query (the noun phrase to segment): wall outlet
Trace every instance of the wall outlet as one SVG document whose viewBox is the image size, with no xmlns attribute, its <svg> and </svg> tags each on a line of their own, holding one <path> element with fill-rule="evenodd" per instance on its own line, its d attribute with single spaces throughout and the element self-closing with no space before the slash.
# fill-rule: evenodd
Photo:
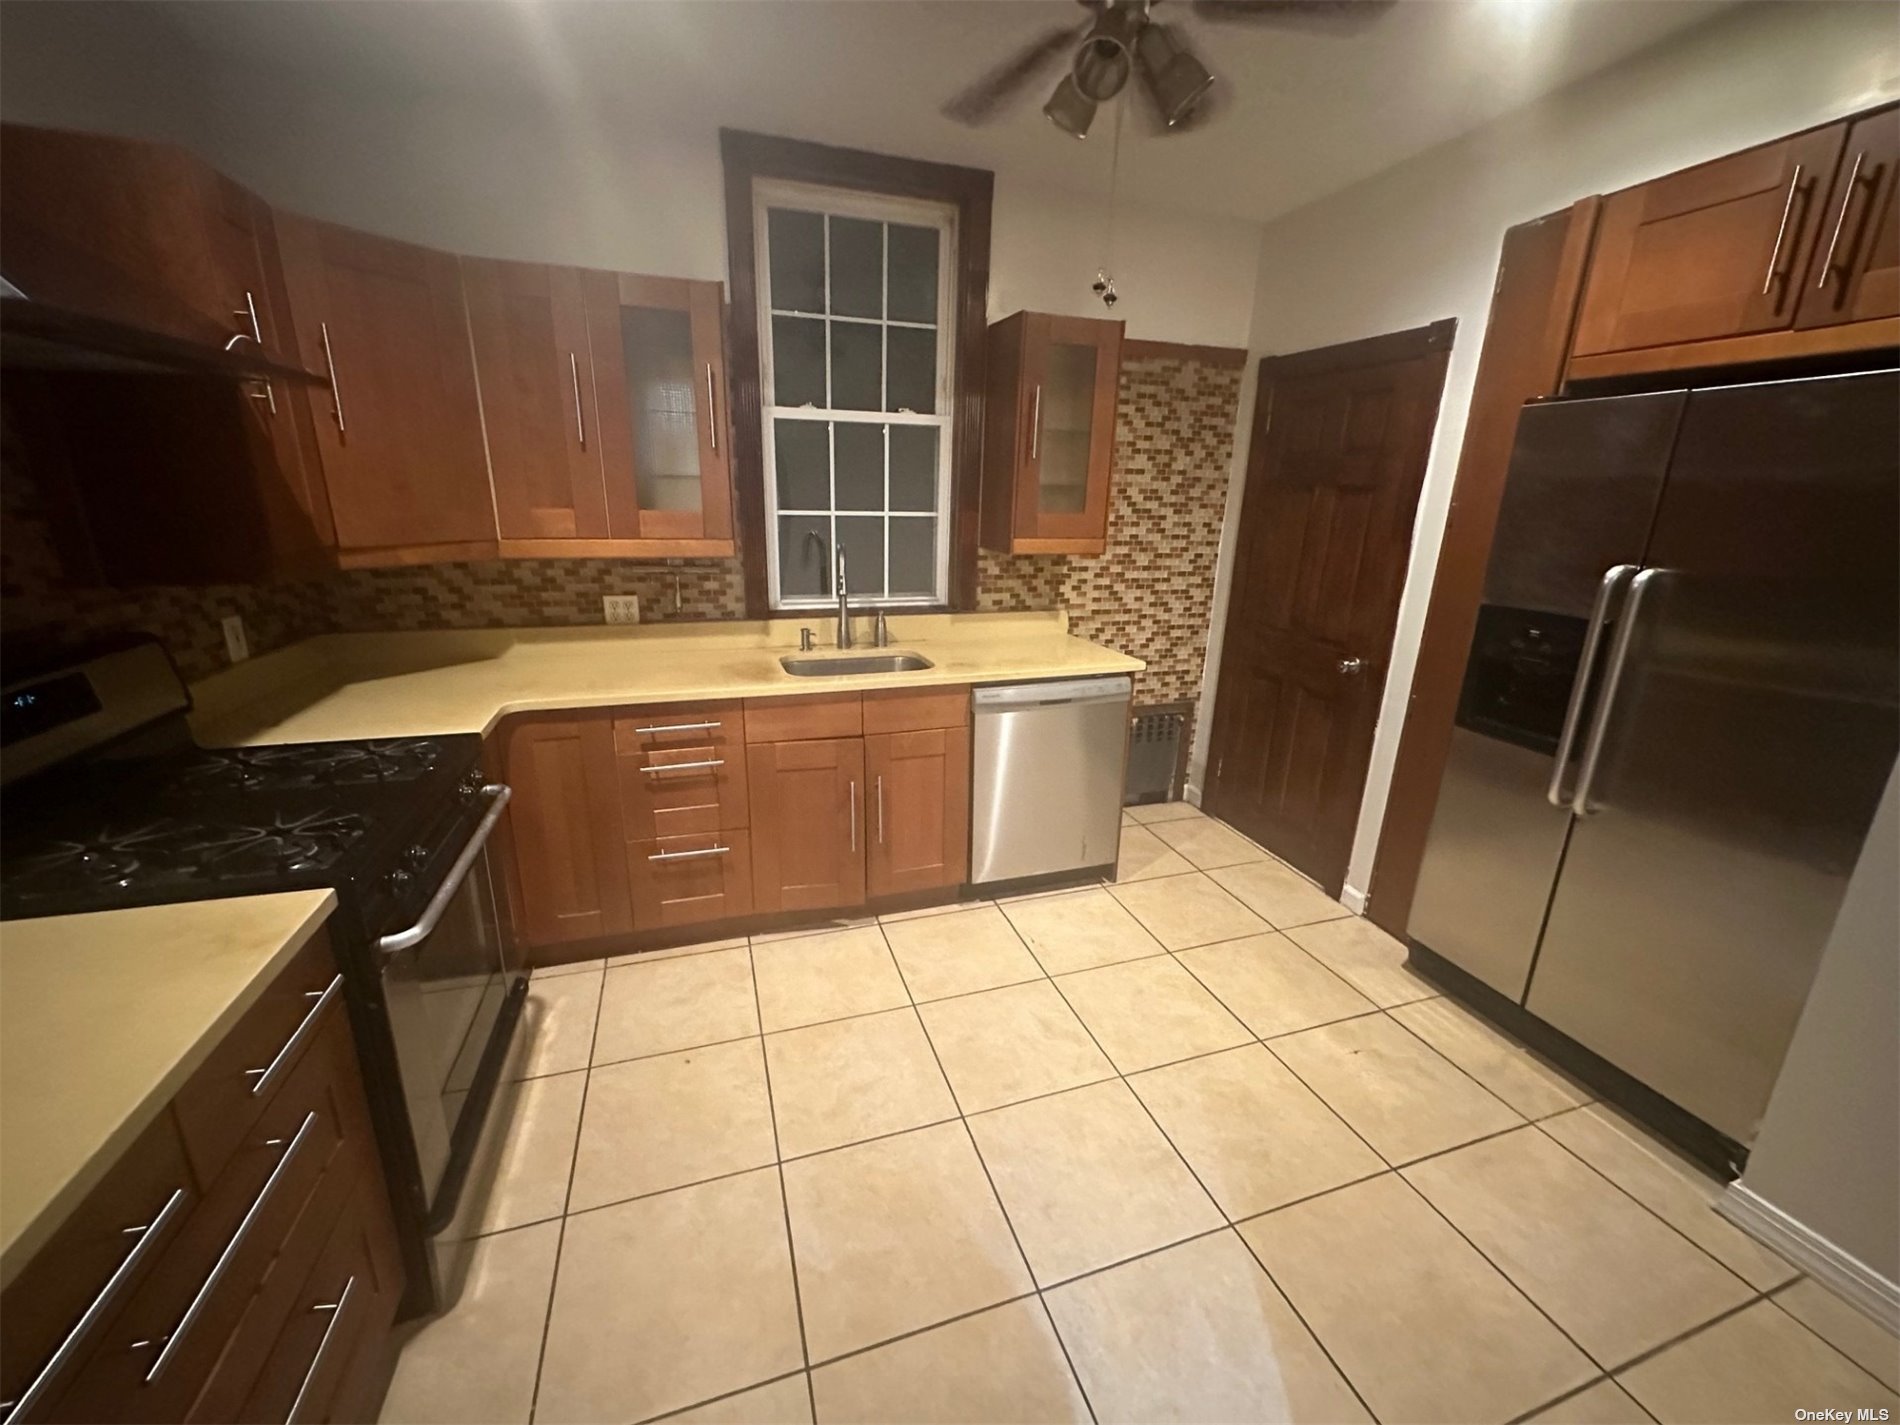
<svg viewBox="0 0 1900 1425">
<path fill-rule="evenodd" d="M 636 595 L 609 595 L 603 597 L 604 621 L 609 624 L 636 624 L 640 622 L 639 599 Z"/>
<path fill-rule="evenodd" d="M 250 655 L 247 636 L 241 615 L 232 614 L 222 618 L 221 625 L 225 646 L 229 660 L 234 664 L 246 660 Z"/>
</svg>

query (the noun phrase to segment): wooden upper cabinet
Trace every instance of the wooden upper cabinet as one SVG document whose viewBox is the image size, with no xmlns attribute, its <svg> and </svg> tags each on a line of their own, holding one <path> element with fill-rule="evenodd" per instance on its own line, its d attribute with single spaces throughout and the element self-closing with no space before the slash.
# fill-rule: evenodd
<svg viewBox="0 0 1900 1425">
<path fill-rule="evenodd" d="M 852 738 L 762 743 L 747 747 L 750 798 L 753 909 L 761 913 L 854 906 L 865 899 L 865 740 Z"/>
<path fill-rule="evenodd" d="M 1801 329 L 1900 316 L 1900 201 L 1896 197 L 1896 175 L 1900 170 L 1900 109 L 1891 108 L 1857 120 L 1848 129 L 1842 158 L 1823 216 L 1822 228 L 1799 302 L 1795 325 Z"/>
<path fill-rule="evenodd" d="M 1709 162 L 1608 196 L 1604 202 L 1572 350 L 1577 357 L 1786 330 L 1794 323 L 1847 126 L 1836 124 Z"/>
<path fill-rule="evenodd" d="M 573 268 L 463 257 L 461 262 L 501 539 L 606 539 L 609 529 L 593 368 L 580 271 Z"/>
<path fill-rule="evenodd" d="M 981 523 L 983 545 L 1002 552 L 1100 554 L 1106 549 L 1109 501 L 1123 322 L 1021 312 L 990 326 Z"/>
<path fill-rule="evenodd" d="M 524 717 L 509 724 L 504 733 L 503 772 L 514 793 L 508 815 L 518 884 L 517 933 L 527 945 L 538 946 L 624 933 L 632 929 L 632 908 L 627 877 L 626 847 L 617 795 L 617 762 L 610 714 L 575 717 Z"/>
<path fill-rule="evenodd" d="M 865 769 L 871 785 L 867 847 L 867 889 L 872 897 L 953 887 L 966 880 L 969 854 L 970 730 L 962 726 L 870 735 L 865 738 Z"/>
<path fill-rule="evenodd" d="M 599 407 L 599 442 L 604 468 L 608 533 L 613 541 L 639 541 L 645 549 L 627 551 L 668 556 L 730 556 L 734 550 L 721 284 L 586 270 L 580 275 Z"/>
<path fill-rule="evenodd" d="M 403 559 L 403 550 L 494 541 L 497 533 L 459 266 L 455 256 L 301 217 L 279 213 L 276 223 L 302 365 L 330 375 L 332 390 L 314 397 L 316 434 L 344 563 L 388 562 Z"/>
</svg>

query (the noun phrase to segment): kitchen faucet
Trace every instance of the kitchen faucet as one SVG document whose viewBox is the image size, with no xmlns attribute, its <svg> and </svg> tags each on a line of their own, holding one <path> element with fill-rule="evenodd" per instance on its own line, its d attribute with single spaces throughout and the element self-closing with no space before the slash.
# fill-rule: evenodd
<svg viewBox="0 0 1900 1425">
<path fill-rule="evenodd" d="M 835 548 L 835 582 L 837 601 L 837 631 L 836 646 L 841 650 L 850 650 L 854 645 L 849 611 L 846 551 L 840 542 Z"/>
</svg>

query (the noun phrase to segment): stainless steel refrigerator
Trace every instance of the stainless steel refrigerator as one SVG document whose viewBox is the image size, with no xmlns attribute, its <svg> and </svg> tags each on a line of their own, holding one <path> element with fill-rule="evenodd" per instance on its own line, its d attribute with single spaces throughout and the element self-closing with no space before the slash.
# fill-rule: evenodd
<svg viewBox="0 0 1900 1425">
<path fill-rule="evenodd" d="M 1740 1146 L 1752 1141 L 1900 739 L 1900 373 L 1886 372 L 1532 404 L 1522 412 L 1451 747 L 1408 928 L 1413 943 L 1447 960 Z"/>
</svg>

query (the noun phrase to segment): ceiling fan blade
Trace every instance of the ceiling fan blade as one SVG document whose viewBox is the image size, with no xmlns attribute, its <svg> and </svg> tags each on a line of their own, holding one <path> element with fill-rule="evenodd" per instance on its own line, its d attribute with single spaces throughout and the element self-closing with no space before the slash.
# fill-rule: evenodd
<svg viewBox="0 0 1900 1425">
<path fill-rule="evenodd" d="M 1374 23 L 1395 5 L 1398 0 L 1191 0 L 1191 13 L 1200 20 L 1218 24 L 1252 25 L 1329 34 L 1353 35 Z"/>
<path fill-rule="evenodd" d="M 971 126 L 986 122 L 1029 87 L 1048 70 L 1056 59 L 1074 47 L 1089 26 L 1050 29 L 1006 61 L 989 71 L 942 106 L 941 113 L 954 120 Z"/>
</svg>

